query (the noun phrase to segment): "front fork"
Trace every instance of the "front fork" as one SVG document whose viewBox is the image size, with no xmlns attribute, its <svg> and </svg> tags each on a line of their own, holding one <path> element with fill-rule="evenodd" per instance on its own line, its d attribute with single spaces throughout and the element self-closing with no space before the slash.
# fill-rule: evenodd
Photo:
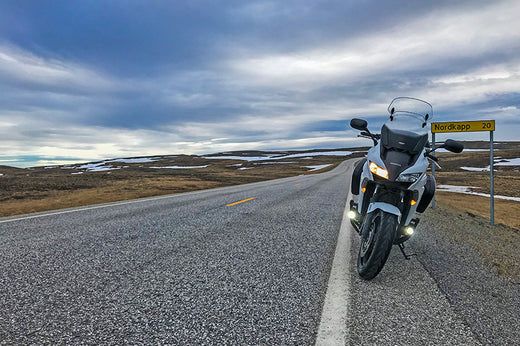
<svg viewBox="0 0 520 346">
<path fill-rule="evenodd" d="M 350 208 L 347 214 L 350 220 L 352 225 L 358 234 L 361 234 L 361 230 L 368 210 L 381 209 L 389 213 L 396 215 L 400 220 L 396 230 L 391 230 L 395 233 L 394 244 L 399 247 L 405 259 L 410 259 L 414 254 L 408 255 L 404 249 L 404 242 L 408 240 L 413 234 L 420 220 L 416 218 L 411 219 L 408 224 L 405 224 L 411 209 L 411 202 L 414 197 L 412 191 L 406 190 L 389 189 L 379 184 L 369 181 L 364 185 L 360 195 L 361 206 L 353 200 L 350 200 Z"/>
</svg>

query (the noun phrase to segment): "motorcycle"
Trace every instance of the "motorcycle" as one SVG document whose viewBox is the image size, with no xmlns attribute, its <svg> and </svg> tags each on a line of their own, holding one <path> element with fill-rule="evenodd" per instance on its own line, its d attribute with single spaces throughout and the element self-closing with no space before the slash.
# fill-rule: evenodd
<svg viewBox="0 0 520 346">
<path fill-rule="evenodd" d="M 435 178 L 426 173 L 430 162 L 438 166 L 438 158 L 433 155 L 437 148 L 443 148 L 451 152 L 460 153 L 464 148 L 462 143 L 449 139 L 437 147 L 429 143 L 427 123 L 433 117 L 433 108 L 428 102 L 410 97 L 397 97 L 388 105 L 389 119 L 383 124 L 380 134 L 370 132 L 367 126 L 367 121 L 358 118 L 350 120 L 350 126 L 362 132 L 359 136 L 371 139 L 374 145 L 368 152 L 365 158 L 358 162 L 353 172 L 351 183 L 351 194 L 358 197 L 357 201 L 351 200 L 348 215 L 353 226 L 362 239 L 357 260 L 357 272 L 364 280 L 370 280 L 377 276 L 385 265 L 393 245 L 397 245 L 406 259 L 410 259 L 412 255 L 406 253 L 404 244 L 414 233 L 419 223 L 419 218 L 414 218 L 414 214 L 424 212 L 430 203 L 435 193 Z"/>
</svg>

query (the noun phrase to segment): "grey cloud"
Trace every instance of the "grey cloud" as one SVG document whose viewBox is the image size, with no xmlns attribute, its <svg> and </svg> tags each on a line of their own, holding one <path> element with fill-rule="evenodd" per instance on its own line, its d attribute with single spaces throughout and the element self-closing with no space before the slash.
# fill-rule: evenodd
<svg viewBox="0 0 520 346">
<path fill-rule="evenodd" d="M 502 22 L 496 18 L 510 18 L 519 6 L 514 2 L 463 1 L 420 2 L 260 1 L 242 3 L 219 1 L 206 7 L 193 3 L 151 5 L 140 18 L 143 32 L 139 33 L 129 23 L 135 14 L 133 1 L 114 25 L 105 27 L 105 35 L 129 34 L 124 41 L 108 45 L 111 37 L 102 37 L 84 21 L 71 31 L 68 42 L 54 36 L 51 43 L 35 30 L 41 27 L 36 10 L 29 5 L 24 18 L 31 34 L 21 40 L 19 32 L 1 35 L 0 53 L 0 80 L 4 101 L 0 103 L 0 123 L 12 124 L 0 129 L 4 134 L 0 147 L 14 155 L 33 151 L 46 156 L 54 149 L 61 156 L 99 158 L 135 154 L 158 154 L 179 151 L 198 153 L 237 149 L 281 149 L 285 147 L 340 146 L 358 141 L 354 131 L 341 128 L 354 116 L 367 117 L 375 127 L 384 121 L 387 105 L 393 97 L 403 95 L 425 98 L 434 104 L 436 120 L 492 115 L 511 125 L 496 132 L 502 138 L 515 138 L 518 125 L 518 87 L 520 80 L 518 21 Z M 129 57 L 132 40 L 135 45 L 150 50 Z M 64 23 L 51 23 L 49 30 L 58 34 Z M 91 35 L 88 42 L 71 42 L 84 33 Z M 108 13 L 116 11 L 123 4 L 116 1 L 109 6 Z M 156 24 L 150 20 L 159 8 L 163 10 Z M 26 42 L 29 38 L 43 48 L 37 49 Z M 94 23 L 105 23 L 106 18 L 92 17 Z M 84 47 L 97 47 L 90 56 Z M 44 15 L 60 19 L 59 12 Z M 170 26 L 167 18 L 179 20 Z M 91 10 L 80 6 L 86 16 Z M 40 152 L 42 146 L 50 148 Z"/>
</svg>

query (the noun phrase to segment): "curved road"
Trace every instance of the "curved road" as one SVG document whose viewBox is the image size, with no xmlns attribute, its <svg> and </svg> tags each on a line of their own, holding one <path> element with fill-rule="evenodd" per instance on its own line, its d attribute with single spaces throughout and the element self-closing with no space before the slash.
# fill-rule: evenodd
<svg viewBox="0 0 520 346">
<path fill-rule="evenodd" d="M 470 330 L 456 314 L 434 280 L 417 260 L 405 261 L 395 248 L 382 274 L 370 282 L 363 282 L 357 276 L 354 266 L 358 239 L 346 221 L 342 222 L 349 189 L 352 159 L 327 173 L 294 177 L 240 186 L 16 217 L 0 219 L 0 343 L 5 344 L 108 344 L 298 344 L 478 344 Z"/>
</svg>

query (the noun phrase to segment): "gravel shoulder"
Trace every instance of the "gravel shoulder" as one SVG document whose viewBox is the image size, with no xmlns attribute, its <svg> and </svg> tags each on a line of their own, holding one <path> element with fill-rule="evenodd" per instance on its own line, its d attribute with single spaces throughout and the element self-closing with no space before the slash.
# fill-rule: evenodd
<svg viewBox="0 0 520 346">
<path fill-rule="evenodd" d="M 415 236 L 410 241 L 410 248 L 418 255 L 417 259 L 435 281 L 448 300 L 453 309 L 463 320 L 480 342 L 487 345 L 508 345 L 517 344 L 520 339 L 520 330 L 517 325 L 520 320 L 520 286 L 518 270 L 520 237 L 518 231 L 503 225 L 491 226 L 488 220 L 465 212 L 438 206 L 435 210 L 430 208 L 421 218 L 421 223 Z"/>
<path fill-rule="evenodd" d="M 421 262 L 414 258 L 408 261 L 404 259 L 398 248 L 394 247 L 386 264 L 381 273 L 374 279 L 370 281 L 362 280 L 357 273 L 356 266 L 357 254 L 359 247 L 359 236 L 352 231 L 352 246 L 350 266 L 351 282 L 351 296 L 348 321 L 349 331 L 348 345 L 479 345 L 480 343 L 468 326 L 452 306 L 442 290 L 438 286 L 435 280 L 422 266 Z"/>
</svg>

